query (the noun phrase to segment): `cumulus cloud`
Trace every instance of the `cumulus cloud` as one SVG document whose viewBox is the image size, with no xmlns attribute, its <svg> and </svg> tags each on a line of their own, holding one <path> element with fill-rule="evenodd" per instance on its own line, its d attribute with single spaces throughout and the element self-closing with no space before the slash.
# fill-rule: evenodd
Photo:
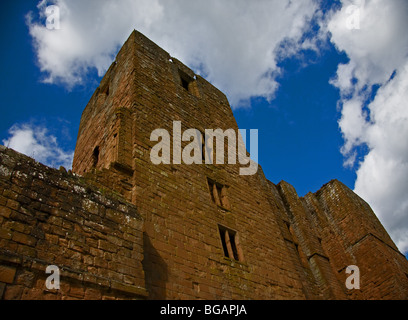
<svg viewBox="0 0 408 320">
<path fill-rule="evenodd" d="M 68 169 L 72 168 L 73 152 L 71 151 L 65 151 L 59 147 L 58 142 L 56 137 L 48 133 L 47 129 L 43 127 L 30 124 L 14 124 L 9 130 L 9 138 L 2 141 L 4 145 L 28 156 L 29 156 L 46 165 L 57 168 L 63 166 Z"/>
<path fill-rule="evenodd" d="M 341 97 L 340 105 L 342 114 L 339 125 L 344 137 L 345 143 L 341 151 L 345 155 L 345 166 L 353 166 L 356 159 L 356 154 L 360 147 L 368 147 L 368 153 L 359 164 L 355 186 L 355 191 L 370 203 L 401 251 L 408 252 L 408 202 L 407 198 L 408 182 L 408 110 L 407 106 L 408 96 L 408 38 L 405 33 L 408 28 L 408 2 L 404 0 L 342 0 L 342 9 L 333 14 L 326 27 L 331 33 L 331 39 L 338 49 L 345 52 L 350 59 L 349 63 L 340 65 L 332 84 L 340 89 Z"/>
<path fill-rule="evenodd" d="M 286 0 L 266 0 L 254 1 L 249 4 L 248 0 L 202 1 L 176 0 L 123 0 L 114 1 L 102 0 L 57 0 L 52 2 L 44 0 L 38 4 L 40 19 L 33 12 L 26 17 L 30 33 L 34 41 L 39 65 L 45 76 L 44 81 L 51 83 L 63 83 L 70 87 L 82 83 L 88 71 L 95 68 L 101 76 L 110 65 L 118 49 L 135 28 L 160 45 L 171 54 L 195 69 L 227 94 L 233 106 L 254 96 L 260 96 L 271 99 L 278 85 L 274 78 L 280 71 L 277 65 L 278 54 L 292 54 L 302 47 L 314 48 L 313 41 L 301 39 L 309 22 L 319 12 L 317 2 L 313 0 L 294 1 Z M 60 30 L 48 30 L 44 22 L 46 17 L 45 10 L 48 4 L 56 4 L 60 9 Z M 286 51 L 279 50 L 282 41 L 290 42 L 292 46 Z"/>
</svg>

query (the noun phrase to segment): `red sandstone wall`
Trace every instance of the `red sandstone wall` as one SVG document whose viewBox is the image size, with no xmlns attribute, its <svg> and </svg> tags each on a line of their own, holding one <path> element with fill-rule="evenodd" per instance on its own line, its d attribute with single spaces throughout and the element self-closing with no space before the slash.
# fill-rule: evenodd
<svg viewBox="0 0 408 320">
<path fill-rule="evenodd" d="M 135 207 L 107 191 L 97 189 L 83 179 L 61 171 L 48 168 L 27 157 L 1 146 L 0 151 L 0 298 L 7 299 L 140 299 L 146 297 L 144 272 L 142 267 L 143 253 L 143 221 Z M 61 290 L 48 290 L 45 285 L 45 281 L 48 276 L 45 272 L 48 265 L 57 265 L 61 272 Z"/>
<path fill-rule="evenodd" d="M 133 85 L 137 92 L 126 92 L 127 97 L 134 94 L 134 106 L 131 110 L 133 134 L 127 144 L 133 146 L 130 155 L 134 172 L 132 200 L 145 220 L 146 239 L 145 258 L 146 286 L 149 292 L 149 298 L 256 299 L 305 299 L 305 285 L 296 271 L 296 261 L 286 259 L 290 252 L 282 236 L 274 214 L 261 184 L 263 176 L 242 177 L 238 174 L 239 166 L 211 165 L 153 165 L 150 160 L 150 151 L 155 143 L 150 141 L 150 132 L 161 127 L 172 133 L 173 121 L 181 121 L 183 131 L 189 128 L 204 129 L 238 129 L 226 96 L 202 78 L 197 75 L 190 92 L 181 86 L 180 72 L 194 79 L 194 73 L 142 35 L 136 32 L 129 38 L 128 43 L 133 42 L 136 51 L 132 52 L 134 62 Z M 224 257 L 219 231 L 219 225 L 237 232 L 245 261 L 238 262 Z M 212 202 L 207 178 L 228 187 L 229 210 L 224 210 Z M 91 151 L 89 147 L 77 147 L 78 158 Z M 74 169 L 80 173 L 82 166 L 74 162 Z M 84 130 L 79 135 L 89 136 L 93 132 Z M 101 161 L 108 164 L 111 155 Z M 94 113 L 90 103 L 88 113 Z M 132 60 L 127 57 L 121 57 L 127 61 Z M 90 121 L 84 116 L 83 122 Z M 120 83 L 126 80 L 116 80 Z M 121 149 L 125 153 L 130 151 Z"/>
<path fill-rule="evenodd" d="M 131 152 L 132 146 L 128 144 L 133 134 L 127 122 L 130 118 L 129 114 L 125 111 L 133 108 L 135 87 L 133 86 L 135 58 L 134 53 L 135 48 L 133 38 L 131 36 L 119 52 L 116 59 L 113 63 L 102 80 L 100 85 L 91 98 L 82 115 L 77 142 L 73 166 L 74 171 L 80 174 L 83 174 L 95 168 L 99 170 L 104 168 L 108 169 L 112 163 L 119 163 L 127 169 L 131 164 L 130 158 L 124 158 L 124 154 Z M 95 159 L 94 152 L 95 148 L 99 148 L 97 160 Z"/>
<path fill-rule="evenodd" d="M 149 299 L 174 299 L 289 299 L 406 298 L 406 275 L 407 261 L 399 252 L 369 207 L 349 189 L 334 180 L 319 192 L 299 199 L 293 187 L 283 182 L 276 186 L 265 179 L 261 169 L 257 175 L 245 177 L 239 175 L 239 165 L 152 165 L 149 152 L 156 143 L 149 140 L 154 129 L 164 128 L 172 135 L 173 121 L 182 121 L 182 130 L 193 128 L 203 131 L 207 129 L 238 129 L 230 107 L 224 94 L 138 32 L 133 32 L 117 59 L 118 69 L 108 77 L 124 90 L 117 91 L 113 99 L 126 99 L 128 107 L 118 123 L 117 117 L 103 126 L 121 132 L 121 142 L 112 147 L 108 143 L 101 161 L 107 169 L 96 173 L 98 182 L 110 186 L 130 199 L 145 219 L 144 268 Z M 99 126 L 99 120 L 88 115 L 96 113 L 97 107 L 92 99 L 82 120 L 78 141 L 85 141 L 94 134 L 92 126 Z M 220 228 L 238 235 L 241 260 L 226 258 Z M 345 287 L 345 268 L 351 264 L 361 265 L 363 290 L 351 292 Z M 210 190 L 215 183 L 225 188 L 223 197 L 228 199 L 228 209 L 216 204 Z M 90 144 L 78 143 L 75 159 L 85 159 L 92 151 Z M 76 160 L 73 169 L 80 173 L 93 171 L 89 164 Z M 372 267 L 378 270 L 384 268 L 390 271 L 387 278 L 368 272 Z M 119 170 L 113 161 L 118 154 L 129 170 Z M 367 259 L 368 252 L 385 251 L 384 257 Z M 192 81 L 186 89 L 182 86 L 186 77 Z M 106 105 L 103 110 L 108 114 L 116 110 Z M 103 135 L 110 135 L 108 128 Z"/>
<path fill-rule="evenodd" d="M 43 167 L 9 150 L 1 152 L 0 240 L 7 253 L 0 256 L 0 292 L 6 298 L 21 298 L 33 296 L 44 298 L 125 298 L 146 296 L 150 299 L 310 299 L 407 299 L 407 261 L 399 252 L 367 204 L 341 183 L 333 181 L 316 193 L 300 199 L 293 187 L 282 181 L 278 186 L 266 180 L 260 167 L 257 175 L 245 177 L 239 175 L 240 165 L 153 165 L 150 159 L 150 150 L 156 143 L 149 140 L 152 130 L 163 128 L 172 133 L 173 121 L 182 121 L 183 129 L 238 129 L 226 96 L 198 75 L 185 89 L 181 78 L 195 78 L 192 71 L 138 32 L 133 32 L 83 113 L 79 133 L 73 168 L 83 179 Z M 43 292 L 44 266 L 48 263 L 58 263 L 65 267 L 66 288 L 60 292 Z M 361 268 L 361 290 L 348 291 L 345 286 L 345 267 L 353 263 Z M 228 204 L 220 205 L 214 185 L 222 189 L 220 196 Z M 97 188 L 114 191 L 119 197 L 98 193 Z M 95 146 L 100 146 L 96 166 L 93 156 Z M 236 257 L 231 257 L 232 239 L 237 249 Z"/>
<path fill-rule="evenodd" d="M 350 298 L 363 299 L 408 299 L 408 264 L 406 258 L 399 251 L 367 203 L 359 197 L 343 184 L 335 180 L 325 186 L 315 194 L 308 194 L 303 201 L 308 209 L 310 220 L 314 220 L 313 224 L 322 242 L 322 249 L 330 260 L 333 272 L 340 281 L 344 283 L 346 278 L 345 268 L 350 265 L 355 265 L 359 267 L 361 275 L 361 289 L 345 291 Z"/>
</svg>

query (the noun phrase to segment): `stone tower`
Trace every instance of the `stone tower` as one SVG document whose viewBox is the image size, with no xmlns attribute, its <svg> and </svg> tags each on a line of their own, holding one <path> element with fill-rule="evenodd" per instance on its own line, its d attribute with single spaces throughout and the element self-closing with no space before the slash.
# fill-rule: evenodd
<svg viewBox="0 0 408 320">
<path fill-rule="evenodd" d="M 239 176 L 239 165 L 188 165 L 184 164 L 154 165 L 150 159 L 150 151 L 156 142 L 150 141 L 150 135 L 155 129 L 162 128 L 173 134 L 173 121 L 181 121 L 183 131 L 193 127 L 203 132 L 206 128 L 238 129 L 226 96 L 216 88 L 135 30 L 123 46 L 82 115 L 74 161 L 73 170 L 117 191 L 137 207 L 144 220 L 144 269 L 146 276 L 146 287 L 150 298 L 260 299 L 408 298 L 408 262 L 398 250 L 368 205 L 339 181 L 332 181 L 315 194 L 309 194 L 300 200 L 293 187 L 284 182 L 275 185 L 264 178 L 261 168 L 254 176 Z M 345 286 L 346 268 L 351 265 L 358 265 L 361 276 L 361 290 L 348 290 Z"/>
<path fill-rule="evenodd" d="M 367 203 L 339 181 L 333 180 L 316 193 L 299 198 L 294 188 L 284 181 L 276 185 L 266 179 L 260 167 L 255 175 L 240 175 L 241 164 L 189 164 L 173 161 L 169 164 L 153 164 L 150 154 L 157 142 L 151 138 L 152 131 L 161 128 L 169 132 L 173 160 L 178 158 L 174 146 L 178 134 L 173 123 L 181 124 L 182 132 L 193 127 L 203 133 L 206 129 L 239 130 L 226 96 L 216 88 L 141 34 L 134 31 L 121 49 L 83 113 L 80 125 L 72 173 L 49 168 L 9 149 L 0 146 L 0 298 L 9 299 L 245 299 L 273 300 L 278 299 L 408 299 L 408 261 L 399 251 Z M 61 270 L 61 286 L 58 290 L 46 287 L 47 269 L 51 264 Z M 347 286 L 350 276 L 359 281 L 359 288 Z M 184 141 L 180 147 L 184 148 L 190 142 Z M 354 274 L 346 273 L 352 265 Z"/>
</svg>

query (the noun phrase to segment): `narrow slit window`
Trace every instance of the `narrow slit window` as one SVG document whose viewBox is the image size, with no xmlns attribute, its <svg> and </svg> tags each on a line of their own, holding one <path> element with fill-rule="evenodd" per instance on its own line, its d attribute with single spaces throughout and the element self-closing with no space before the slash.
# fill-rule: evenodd
<svg viewBox="0 0 408 320">
<path fill-rule="evenodd" d="M 201 156 L 203 164 L 205 164 L 206 160 L 206 150 L 205 135 L 204 133 L 200 131 L 201 137 L 200 136 L 201 148 Z"/>
<path fill-rule="evenodd" d="M 215 204 L 216 202 L 216 200 L 214 196 L 214 182 L 208 179 L 208 185 L 211 198 L 211 199 Z"/>
<path fill-rule="evenodd" d="M 224 256 L 227 258 L 241 262 L 243 262 L 243 256 L 242 251 L 240 247 L 239 240 L 236 232 L 234 231 L 221 226 L 219 226 L 219 233 L 222 245 Z"/>
<path fill-rule="evenodd" d="M 222 195 L 222 191 L 223 187 L 221 185 L 217 184 L 216 185 L 216 191 L 219 198 L 221 201 Z"/>
<path fill-rule="evenodd" d="M 96 167 L 99 161 L 99 155 L 100 151 L 99 150 L 99 146 L 98 146 L 94 148 L 93 155 L 92 154 L 93 165 L 92 163 L 93 168 L 97 168 Z"/>
<path fill-rule="evenodd" d="M 230 210 L 230 204 L 228 199 L 227 192 L 228 187 L 220 184 L 210 179 L 207 179 L 209 189 L 212 201 L 217 205 L 226 210 Z"/>
<path fill-rule="evenodd" d="M 229 235 L 230 241 L 233 254 L 234 259 L 238 261 L 240 260 L 238 255 L 237 246 L 235 242 L 235 233 L 234 235 L 230 234 Z"/>
<path fill-rule="evenodd" d="M 229 257 L 229 255 L 226 243 L 225 236 L 225 230 L 224 230 L 220 228 L 219 231 L 222 244 L 222 246 L 224 254 L 225 257 Z"/>
</svg>

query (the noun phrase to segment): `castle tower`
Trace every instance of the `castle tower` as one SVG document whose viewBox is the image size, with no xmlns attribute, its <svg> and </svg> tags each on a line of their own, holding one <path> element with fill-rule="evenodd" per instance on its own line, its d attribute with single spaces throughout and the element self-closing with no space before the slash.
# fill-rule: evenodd
<svg viewBox="0 0 408 320">
<path fill-rule="evenodd" d="M 239 130 L 225 95 L 216 88 L 141 34 L 134 31 L 122 48 L 82 114 L 72 170 L 99 185 L 117 192 L 137 208 L 144 221 L 143 246 L 143 265 L 146 287 L 150 299 L 327 299 L 408 298 L 408 264 L 367 204 L 340 182 L 332 181 L 318 192 L 299 199 L 294 188 L 285 182 L 275 185 L 265 178 L 260 167 L 256 175 L 246 176 L 240 175 L 241 164 L 178 164 L 174 141 L 178 139 L 174 130 L 175 123 L 180 124 L 182 132 L 193 127 L 203 133 L 206 129 Z M 151 133 L 158 129 L 164 129 L 170 134 L 171 152 L 171 164 L 152 164 L 151 151 L 158 141 L 151 141 Z M 351 265 L 359 266 L 361 274 L 361 289 L 351 290 L 345 286 L 347 277 L 346 268 Z M 181 150 L 189 143 L 184 140 Z"/>
</svg>

